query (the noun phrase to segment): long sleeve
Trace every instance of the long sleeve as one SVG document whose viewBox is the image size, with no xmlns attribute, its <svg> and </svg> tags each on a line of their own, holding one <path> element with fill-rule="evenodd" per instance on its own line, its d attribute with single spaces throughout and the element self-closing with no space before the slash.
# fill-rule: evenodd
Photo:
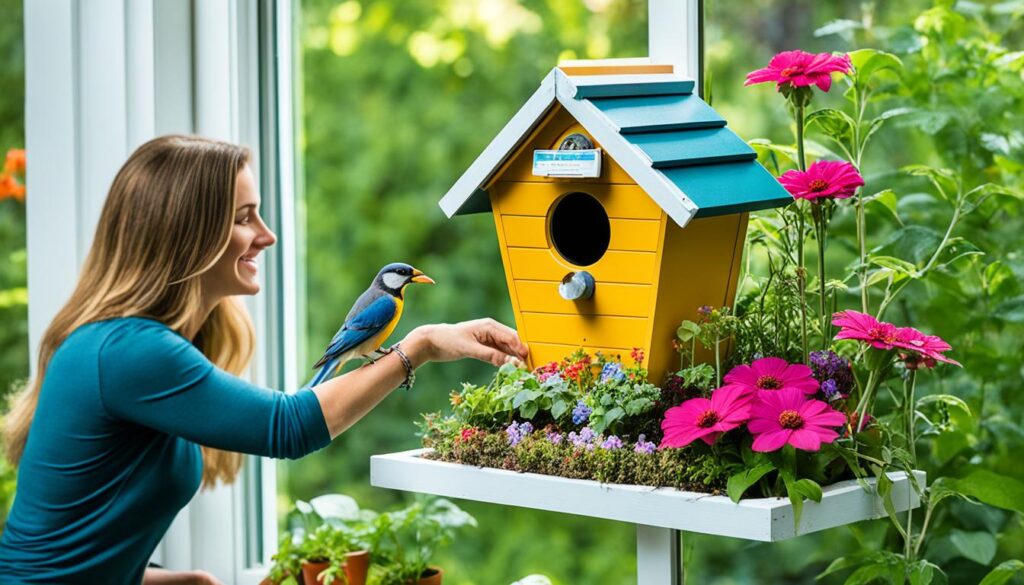
<svg viewBox="0 0 1024 585">
<path fill-rule="evenodd" d="M 210 447 L 276 458 L 298 458 L 330 444 L 330 436 L 317 396 L 309 389 L 290 395 L 254 385 L 219 369 L 185 338 L 160 323 L 141 319 L 133 319 L 110 333 L 98 352 L 100 397 L 104 408 L 111 415 Z"/>
</svg>

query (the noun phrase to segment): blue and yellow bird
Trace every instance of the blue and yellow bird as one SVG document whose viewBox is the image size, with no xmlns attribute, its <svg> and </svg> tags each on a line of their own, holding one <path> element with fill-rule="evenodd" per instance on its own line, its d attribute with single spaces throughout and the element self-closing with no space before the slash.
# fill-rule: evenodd
<svg viewBox="0 0 1024 585">
<path fill-rule="evenodd" d="M 346 317 L 344 323 L 332 339 L 324 354 L 312 368 L 321 368 L 305 387 L 313 387 L 336 374 L 348 360 L 360 357 L 369 357 L 375 353 L 380 353 L 380 347 L 396 327 L 402 314 L 404 302 L 403 293 L 406 286 L 411 283 L 434 284 L 433 280 L 417 269 L 406 263 L 390 263 L 380 270 L 367 290 L 360 295 Z"/>
</svg>

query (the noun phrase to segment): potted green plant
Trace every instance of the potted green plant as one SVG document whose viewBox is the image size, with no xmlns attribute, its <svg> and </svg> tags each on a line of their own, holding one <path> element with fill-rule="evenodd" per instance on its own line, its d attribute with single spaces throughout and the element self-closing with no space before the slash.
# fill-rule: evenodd
<svg viewBox="0 0 1024 585">
<path fill-rule="evenodd" d="M 419 497 L 414 503 L 403 509 L 378 515 L 374 521 L 368 535 L 370 547 L 381 566 L 380 583 L 388 585 L 441 585 L 443 570 L 430 564 L 437 550 L 451 541 L 457 530 L 469 526 L 476 526 L 476 520 L 447 499 Z"/>
<path fill-rule="evenodd" d="M 328 494 L 308 501 L 298 501 L 286 520 L 290 530 L 282 535 L 277 553 L 273 554 L 268 580 L 275 585 L 330 585 L 337 582 L 346 585 L 365 585 L 370 563 L 370 556 L 366 536 L 376 513 L 370 510 L 361 510 L 352 498 L 339 494 Z"/>
</svg>

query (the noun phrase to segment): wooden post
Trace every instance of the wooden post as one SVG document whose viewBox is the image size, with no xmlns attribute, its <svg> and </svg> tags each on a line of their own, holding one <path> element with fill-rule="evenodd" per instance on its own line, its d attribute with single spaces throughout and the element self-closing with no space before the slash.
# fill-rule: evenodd
<svg viewBox="0 0 1024 585">
<path fill-rule="evenodd" d="M 637 567 L 638 585 L 683 585 L 680 577 L 682 565 L 680 555 L 680 531 L 675 529 L 637 525 Z"/>
</svg>

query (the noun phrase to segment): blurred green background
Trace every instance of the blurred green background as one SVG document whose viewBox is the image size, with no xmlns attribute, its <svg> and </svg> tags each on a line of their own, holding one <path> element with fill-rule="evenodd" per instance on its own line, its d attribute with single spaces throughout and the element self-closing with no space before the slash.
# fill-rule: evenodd
<svg viewBox="0 0 1024 585">
<path fill-rule="evenodd" d="M 409 261 L 436 279 L 438 286 L 412 288 L 395 340 L 418 324 L 489 316 L 513 322 L 492 220 L 487 213 L 447 220 L 436 203 L 560 59 L 645 56 L 647 52 L 647 2 L 635 0 L 302 0 L 296 25 L 297 152 L 299 157 L 301 302 L 300 372 L 308 372 L 352 303 L 383 263 Z M 953 375 L 929 376 L 922 393 L 941 389 L 964 398 L 977 411 L 977 425 L 929 463 L 947 475 L 979 464 L 1024 480 L 1013 454 L 1023 446 L 1021 380 L 1024 375 L 1024 299 L 1020 201 L 1000 200 L 970 217 L 956 232 L 989 253 L 917 287 L 888 317 L 946 337 L 965 369 Z M 949 112 L 938 130 L 920 121 L 887 129 L 864 164 L 887 172 L 866 175 L 870 192 L 903 182 L 890 171 L 911 163 L 952 165 L 1020 183 L 1024 146 L 1020 128 L 1024 81 L 1019 78 L 978 80 L 991 46 L 1020 50 L 1024 36 L 1024 1 L 957 3 L 962 20 L 942 21 L 949 45 L 941 54 L 946 74 L 919 67 L 904 98 L 928 112 Z M 790 118 L 780 97 L 769 87 L 743 88 L 743 77 L 781 50 L 842 51 L 868 46 L 898 53 L 908 63 L 923 63 L 921 38 L 912 27 L 943 1 L 866 2 L 797 0 L 706 0 L 706 61 L 714 105 L 741 137 L 791 142 Z M 631 525 L 460 501 L 480 522 L 479 528 L 464 535 L 437 560 L 451 585 L 504 584 L 531 573 L 544 573 L 562 584 L 635 582 L 635 534 Z M 446 407 L 448 392 L 464 380 L 483 382 L 492 374 L 489 366 L 463 362 L 423 367 L 413 392 L 398 392 L 325 450 L 299 461 L 279 464 L 279 510 L 286 513 L 294 501 L 336 491 L 352 495 L 365 507 L 384 510 L 405 500 L 405 495 L 368 486 L 369 456 L 419 446 L 413 424 L 420 414 Z M 808 583 L 836 557 L 896 544 L 885 520 L 806 536 L 771 545 L 686 534 L 684 551 L 690 583 Z M 1024 553 L 1021 514 L 956 501 L 942 509 L 928 554 L 948 572 L 951 583 L 975 583 L 995 563 Z M 7 388 L 28 374 L 25 287 L 24 204 L 10 199 L 0 201 L 0 387 Z M 0 35 L 0 149 L 23 146 L 23 60 L 21 2 L 4 0 Z M 910 183 L 900 192 L 900 210 L 938 230 L 948 219 L 913 190 L 922 186 Z M 995 551 L 988 560 L 957 545 L 967 538 Z M 896 226 L 879 221 L 879 237 Z"/>
</svg>

